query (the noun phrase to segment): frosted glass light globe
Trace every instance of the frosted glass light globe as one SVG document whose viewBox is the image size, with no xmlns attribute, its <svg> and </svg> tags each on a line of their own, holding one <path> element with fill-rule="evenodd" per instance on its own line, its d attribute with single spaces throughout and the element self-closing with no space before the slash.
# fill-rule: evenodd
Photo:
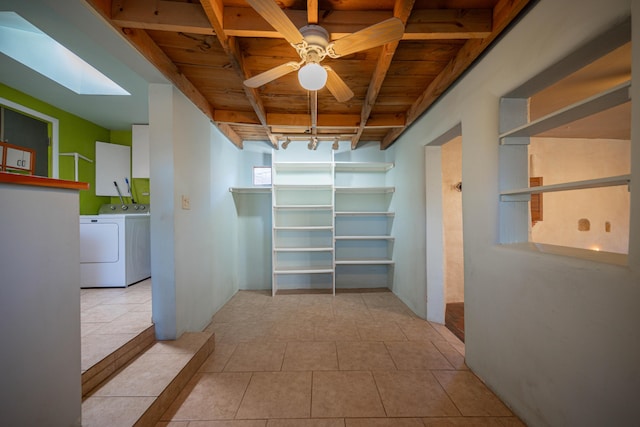
<svg viewBox="0 0 640 427">
<path fill-rule="evenodd" d="M 298 74 L 298 78 L 301 86 L 307 90 L 314 91 L 319 90 L 325 86 L 327 78 L 327 72 L 322 66 L 317 63 L 308 63 L 299 70 Z"/>
</svg>

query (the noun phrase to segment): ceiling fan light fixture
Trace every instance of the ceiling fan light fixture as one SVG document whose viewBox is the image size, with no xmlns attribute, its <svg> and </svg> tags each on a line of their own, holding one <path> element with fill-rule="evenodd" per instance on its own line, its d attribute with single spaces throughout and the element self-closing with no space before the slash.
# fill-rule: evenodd
<svg viewBox="0 0 640 427">
<path fill-rule="evenodd" d="M 298 78 L 301 85 L 304 89 L 311 91 L 316 91 L 321 89 L 325 86 L 327 79 L 327 71 L 319 63 L 311 62 L 303 66 L 298 72 Z"/>
</svg>

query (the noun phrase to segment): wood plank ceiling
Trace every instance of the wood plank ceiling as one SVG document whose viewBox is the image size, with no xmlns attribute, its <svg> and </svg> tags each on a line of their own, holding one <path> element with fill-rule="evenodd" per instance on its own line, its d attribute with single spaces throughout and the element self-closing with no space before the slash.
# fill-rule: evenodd
<svg viewBox="0 0 640 427">
<path fill-rule="evenodd" d="M 232 142 L 241 148 L 244 141 L 269 141 L 277 148 L 288 136 L 291 140 L 316 138 L 320 141 L 349 140 L 354 150 L 361 141 L 377 141 L 383 150 L 393 144 L 403 131 L 436 101 L 525 7 L 530 0 L 275 0 L 298 29 L 308 24 L 317 24 L 326 29 L 334 40 L 395 16 L 405 24 L 404 35 L 400 41 L 334 59 L 327 58 L 321 63 L 334 69 L 354 93 L 353 99 L 339 103 L 326 88 L 313 92 L 305 91 L 297 81 L 297 73 L 293 72 L 257 88 L 250 88 L 242 83 L 245 79 L 290 61 L 301 61 L 295 49 L 262 17 L 243 0 L 85 0 L 121 33 L 211 119 Z"/>
</svg>

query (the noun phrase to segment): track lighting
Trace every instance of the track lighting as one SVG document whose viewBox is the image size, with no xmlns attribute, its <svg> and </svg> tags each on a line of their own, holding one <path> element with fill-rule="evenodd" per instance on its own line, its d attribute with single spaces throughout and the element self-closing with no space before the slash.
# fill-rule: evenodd
<svg viewBox="0 0 640 427">
<path fill-rule="evenodd" d="M 282 148 L 286 150 L 290 142 L 291 142 L 289 138 L 286 138 L 284 142 L 281 145 Z"/>
<path fill-rule="evenodd" d="M 317 148 L 318 143 L 318 139 L 314 137 L 314 138 L 311 139 L 308 144 L 308 149 L 311 150 L 316 150 Z"/>
<path fill-rule="evenodd" d="M 333 143 L 332 145 L 332 149 L 334 150 L 338 150 L 339 148 L 339 139 L 337 138 L 335 138 Z"/>
</svg>

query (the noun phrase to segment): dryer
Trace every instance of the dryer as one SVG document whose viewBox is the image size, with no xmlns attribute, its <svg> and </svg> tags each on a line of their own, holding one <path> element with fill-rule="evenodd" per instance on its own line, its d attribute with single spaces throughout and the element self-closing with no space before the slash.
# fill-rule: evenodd
<svg viewBox="0 0 640 427">
<path fill-rule="evenodd" d="M 80 233 L 81 287 L 85 288 L 98 287 L 126 287 L 151 276 L 150 257 L 150 215 L 148 205 L 103 205 L 98 215 L 80 215 Z"/>
</svg>

